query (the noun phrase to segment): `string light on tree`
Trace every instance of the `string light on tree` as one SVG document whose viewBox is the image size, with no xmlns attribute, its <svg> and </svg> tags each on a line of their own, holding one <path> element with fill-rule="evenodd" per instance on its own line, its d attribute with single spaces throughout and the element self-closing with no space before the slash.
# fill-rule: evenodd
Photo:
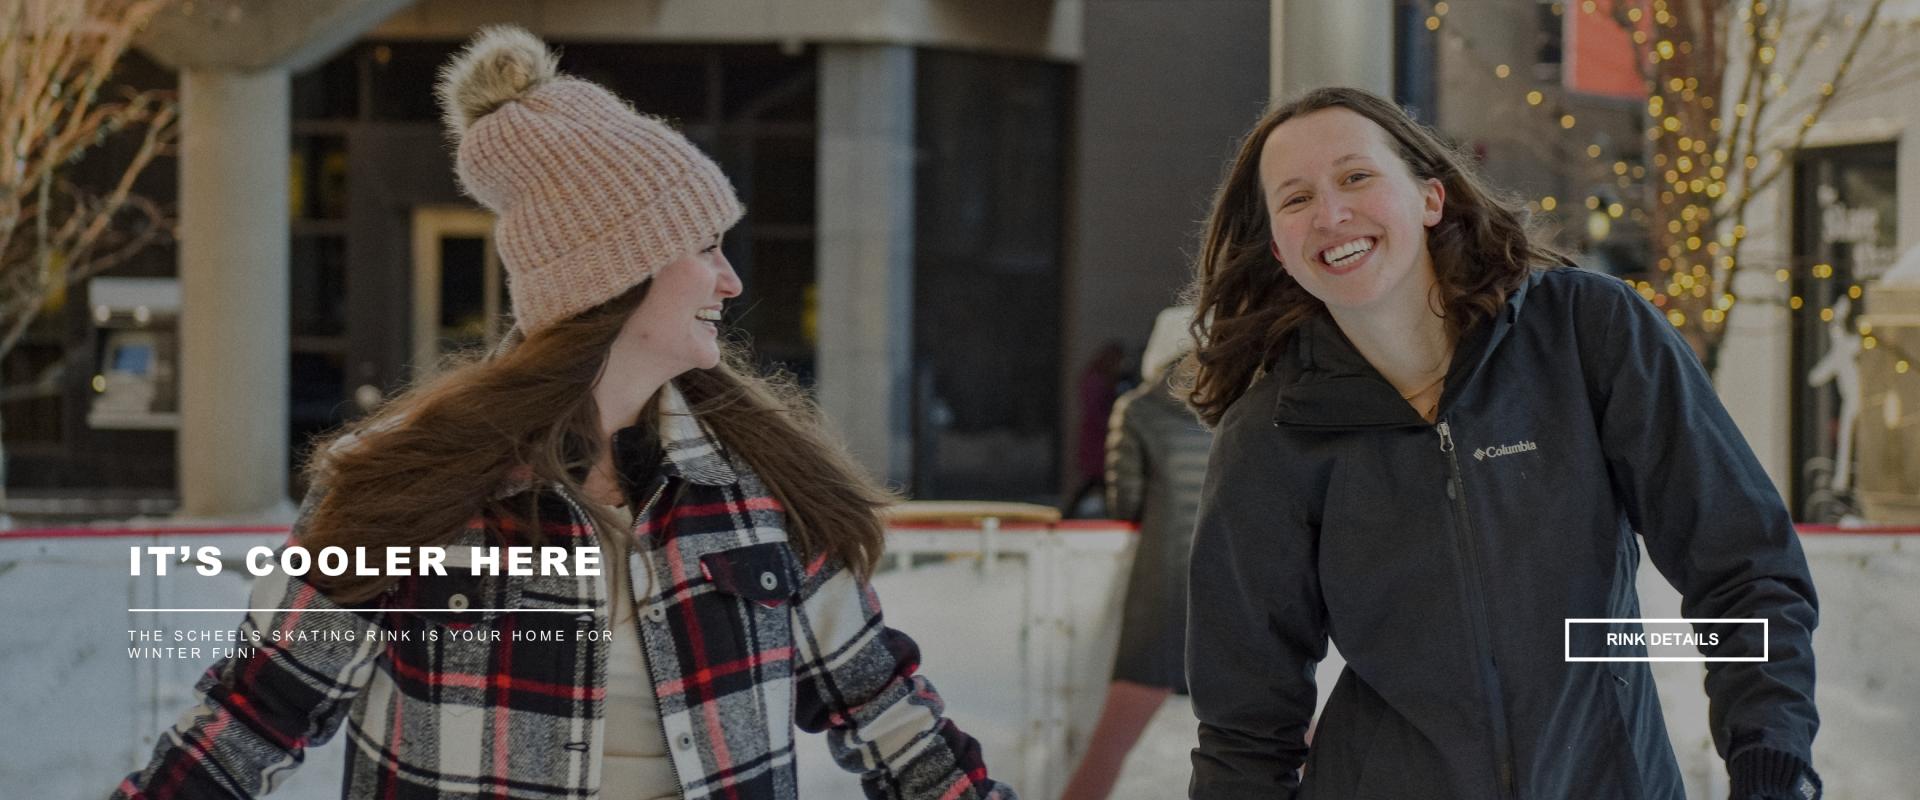
<svg viewBox="0 0 1920 800">
<path fill-rule="evenodd" d="M 1611 159 L 1598 141 L 1579 148 L 1604 176 L 1608 171 L 1623 191 L 1644 180 L 1648 211 L 1589 194 L 1585 199 L 1589 211 L 1612 220 L 1630 217 L 1657 235 L 1658 269 L 1670 279 L 1636 286 L 1651 301 L 1674 314 L 1668 317 L 1703 346 L 1712 369 L 1728 312 L 1738 303 L 1732 280 L 1741 268 L 1752 265 L 1739 252 L 1746 233 L 1741 221 L 1748 203 L 1786 168 L 1831 99 L 1840 96 L 1848 66 L 1884 0 L 1860 0 L 1871 4 L 1865 25 L 1846 18 L 1851 40 L 1834 76 L 1807 89 L 1821 102 L 1794 111 L 1791 128 L 1801 135 L 1785 143 L 1756 134 L 1789 87 L 1780 70 L 1787 64 L 1799 66 L 1793 42 L 1824 48 L 1831 44 L 1828 28 L 1802 39 L 1786 40 L 1784 20 L 1763 2 L 1739 3 L 1728 9 L 1718 0 L 1616 0 L 1603 12 L 1596 1 L 1583 0 L 1574 8 L 1597 19 L 1621 22 L 1640 54 L 1648 85 L 1646 141 L 1655 172 L 1649 177 L 1648 167 Z M 1742 81 L 1737 74 L 1718 71 L 1739 58 L 1705 45 L 1714 38 L 1694 29 L 1721 9 L 1741 15 L 1754 46 L 1744 51 L 1747 65 L 1759 80 Z M 1573 131 L 1579 122 L 1539 89 L 1521 87 L 1524 105 L 1544 111 L 1542 123 Z M 1457 27 L 1432 25 L 1447 12 L 1443 3 L 1432 3 L 1429 29 L 1449 40 L 1448 52 L 1469 53 L 1485 50 L 1459 34 Z M 1514 76 L 1510 64 L 1485 65 L 1499 81 Z M 1528 204 L 1541 211 L 1553 211 L 1558 202 L 1543 198 Z M 1806 307 L 1808 301 L 1797 296 L 1790 301 L 1796 312 Z M 1565 5 L 1555 2 L 1548 8 L 1555 17 L 1565 13 Z M 1920 32 L 1920 19 L 1907 26 Z"/>
</svg>

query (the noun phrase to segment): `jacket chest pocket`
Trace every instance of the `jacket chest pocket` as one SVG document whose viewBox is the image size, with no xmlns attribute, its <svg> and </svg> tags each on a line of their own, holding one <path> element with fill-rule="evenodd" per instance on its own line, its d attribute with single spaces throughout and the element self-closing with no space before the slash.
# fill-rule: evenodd
<svg viewBox="0 0 1920 800">
<path fill-rule="evenodd" d="M 567 667 L 578 657 L 580 632 L 594 623 L 592 611 L 574 612 L 540 607 L 523 596 L 522 581 L 506 576 L 472 575 L 463 568 L 450 568 L 445 576 L 418 576 L 403 584 L 390 601 L 387 629 L 394 638 L 385 643 L 387 655 L 394 662 L 396 682 L 405 693 L 437 705 L 452 715 L 505 702 L 516 706 L 514 699 L 500 696 L 513 683 L 500 681 L 501 676 L 562 684 L 572 673 Z"/>
<path fill-rule="evenodd" d="M 463 568 L 453 568 L 445 575 L 417 576 L 397 584 L 388 604 L 397 626 L 423 632 L 441 631 L 438 638 L 475 638 L 471 636 L 449 637 L 448 632 L 471 631 L 478 635 L 480 631 L 495 628 L 503 614 L 509 613 L 519 605 L 520 593 L 517 583 L 499 576 L 471 574 Z"/>
<path fill-rule="evenodd" d="M 791 604 L 798 601 L 799 573 L 797 561 L 784 542 L 771 542 L 714 552 L 699 557 L 700 581 L 682 602 L 670 603 L 660 614 L 649 614 L 649 623 L 663 627 L 681 653 L 680 664 L 693 665 L 713 678 L 716 696 L 790 676 L 792 647 Z"/>
<path fill-rule="evenodd" d="M 718 593 L 768 608 L 780 608 L 794 598 L 798 588 L 798 566 L 787 545 L 781 541 L 752 545 L 706 554 L 700 558 L 702 576 L 710 582 Z"/>
</svg>

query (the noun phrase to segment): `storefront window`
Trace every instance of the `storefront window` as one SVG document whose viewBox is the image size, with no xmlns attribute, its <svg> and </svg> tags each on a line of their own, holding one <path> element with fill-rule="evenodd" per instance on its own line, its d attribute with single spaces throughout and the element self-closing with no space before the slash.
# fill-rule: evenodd
<svg viewBox="0 0 1920 800">
<path fill-rule="evenodd" d="M 1793 428 L 1791 506 L 1797 520 L 1828 523 L 1861 513 L 1855 492 L 1858 482 L 1853 434 L 1860 407 L 1861 381 L 1858 357 L 1862 342 L 1857 327 L 1865 296 L 1895 259 L 1897 209 L 1895 147 L 1889 144 L 1814 150 L 1804 155 L 1795 172 L 1794 253 L 1792 288 L 1792 410 Z"/>
</svg>

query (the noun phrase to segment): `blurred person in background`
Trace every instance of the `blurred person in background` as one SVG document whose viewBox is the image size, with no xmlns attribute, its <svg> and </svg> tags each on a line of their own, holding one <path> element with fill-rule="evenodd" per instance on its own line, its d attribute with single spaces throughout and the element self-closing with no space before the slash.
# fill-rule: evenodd
<svg viewBox="0 0 1920 800">
<path fill-rule="evenodd" d="M 1093 507 L 1102 501 L 1100 490 L 1104 480 L 1106 444 L 1108 425 L 1114 403 L 1126 388 L 1125 348 L 1119 340 L 1110 340 L 1102 345 L 1089 359 L 1082 371 L 1077 388 L 1080 416 L 1076 445 L 1074 489 L 1063 506 L 1063 512 L 1070 517 L 1107 516 Z"/>
<path fill-rule="evenodd" d="M 706 155 L 660 120 L 639 114 L 601 86 L 560 74 L 547 46 L 519 28 L 486 29 L 444 69 L 439 89 L 464 189 L 498 215 L 496 236 L 508 275 L 516 328 L 496 354 L 450 367 L 317 449 L 309 467 L 314 487 L 295 526 L 292 542 L 308 547 L 446 546 L 449 567 L 443 575 L 262 577 L 241 632 L 276 636 L 212 667 L 196 686 L 201 702 L 160 739 L 149 764 L 118 785 L 119 798 L 244 798 L 267 794 L 344 725 L 348 740 L 345 798 L 792 798 L 797 796 L 793 729 L 827 733 L 831 752 L 874 799 L 1013 798 L 1011 790 L 989 778 L 977 742 L 944 718 L 941 698 L 917 670 L 915 642 L 885 625 L 869 579 L 884 542 L 880 510 L 894 499 L 848 457 L 795 386 L 759 377 L 720 338 L 721 309 L 742 287 L 719 244 L 744 212 L 729 181 Z M 542 544 L 601 547 L 605 575 L 476 575 L 454 563 L 473 546 Z M 521 641 L 527 632 L 556 634 L 554 641 Z"/>
<path fill-rule="evenodd" d="M 1121 632 L 1113 675 L 1102 711 L 1084 755 L 1063 796 L 1064 800 L 1100 800 L 1109 796 L 1131 750 L 1169 695 L 1187 691 L 1185 664 L 1188 556 L 1212 436 L 1177 395 L 1175 366 L 1193 349 L 1191 306 L 1175 306 L 1159 313 L 1141 360 L 1141 383 L 1114 403 L 1106 452 L 1106 500 L 1110 517 L 1139 523 L 1139 535 L 1126 588 Z"/>
<path fill-rule="evenodd" d="M 1705 371 L 1668 318 L 1617 278 L 1578 269 L 1529 235 L 1523 210 L 1491 193 L 1460 156 L 1390 102 L 1356 89 L 1320 89 L 1269 110 L 1247 135 L 1215 200 L 1198 261 L 1196 312 L 1209 320 L 1189 400 L 1216 432 L 1191 558 L 1188 676 L 1199 729 L 1190 791 L 1193 798 L 1505 798 L 1682 799 L 1683 785 L 1647 662 L 1644 645 L 1605 649 L 1610 661 L 1568 661 L 1568 618 L 1637 618 L 1640 547 L 1679 592 L 1688 618 L 1765 619 L 1770 625 L 1695 625 L 1703 655 L 1758 660 L 1707 664 L 1708 721 L 1736 800 L 1813 800 L 1821 793 L 1810 750 L 1818 727 L 1811 634 L 1818 620 L 1816 595 L 1795 527 L 1779 495 L 1721 404 Z M 1316 706 L 1315 668 L 1332 641 L 1346 660 L 1310 744 L 1305 737 Z"/>
</svg>

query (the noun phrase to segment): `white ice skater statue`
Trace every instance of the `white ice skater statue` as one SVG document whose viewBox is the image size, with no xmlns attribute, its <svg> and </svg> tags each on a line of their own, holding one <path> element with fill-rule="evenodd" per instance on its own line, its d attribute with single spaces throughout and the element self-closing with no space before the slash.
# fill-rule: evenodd
<svg viewBox="0 0 1920 800">
<path fill-rule="evenodd" d="M 1857 356 L 1861 351 L 1861 337 L 1849 327 L 1847 320 L 1850 309 L 1850 299 L 1843 297 L 1832 307 L 1833 318 L 1829 325 L 1830 346 L 1825 356 L 1810 369 L 1807 376 L 1808 385 L 1816 388 L 1832 381 L 1841 398 L 1837 434 L 1838 442 L 1830 488 L 1836 493 L 1845 493 L 1849 488 L 1852 469 L 1851 456 L 1854 426 L 1860 408 L 1861 398 L 1860 380 Z"/>
</svg>

